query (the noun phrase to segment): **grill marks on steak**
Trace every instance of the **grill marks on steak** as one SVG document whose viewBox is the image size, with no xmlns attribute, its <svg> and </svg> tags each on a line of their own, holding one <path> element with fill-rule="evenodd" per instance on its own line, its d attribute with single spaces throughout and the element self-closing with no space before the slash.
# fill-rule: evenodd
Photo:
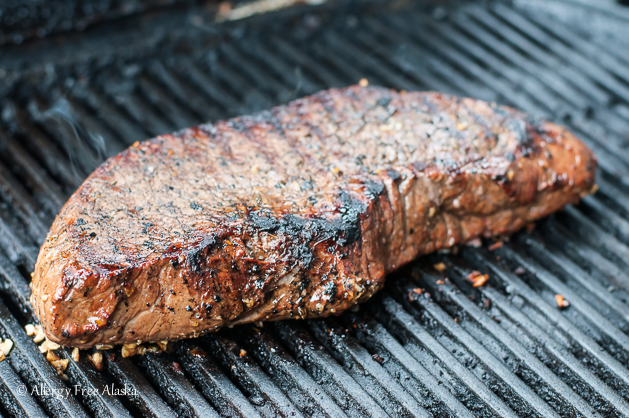
<svg viewBox="0 0 629 418">
<path fill-rule="evenodd" d="M 196 127 L 141 143 L 106 161 L 85 182 L 62 209 L 40 251 L 33 280 L 32 304 L 49 337 L 61 344 L 88 347 L 98 343 L 121 343 L 193 336 L 227 325 L 253 321 L 323 316 L 343 310 L 372 296 L 383 285 L 385 275 L 417 256 L 478 237 L 511 232 L 585 195 L 593 185 L 596 163 L 592 153 L 563 127 L 529 117 L 511 108 L 434 93 L 399 93 L 381 88 L 331 89 L 258 114 Z"/>
</svg>

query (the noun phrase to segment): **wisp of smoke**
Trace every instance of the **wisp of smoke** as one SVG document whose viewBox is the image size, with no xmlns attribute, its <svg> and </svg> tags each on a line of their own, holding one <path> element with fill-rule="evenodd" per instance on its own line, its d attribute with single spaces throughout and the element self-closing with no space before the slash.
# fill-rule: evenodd
<svg viewBox="0 0 629 418">
<path fill-rule="evenodd" d="M 105 157 L 105 142 L 102 136 L 88 131 L 79 123 L 73 111 L 72 106 L 66 99 L 60 98 L 53 106 L 46 110 L 39 112 L 41 122 L 52 123 L 59 134 L 59 138 L 63 147 L 68 155 L 74 173 L 77 177 L 82 178 L 84 174 L 93 171 L 96 167 Z"/>
</svg>

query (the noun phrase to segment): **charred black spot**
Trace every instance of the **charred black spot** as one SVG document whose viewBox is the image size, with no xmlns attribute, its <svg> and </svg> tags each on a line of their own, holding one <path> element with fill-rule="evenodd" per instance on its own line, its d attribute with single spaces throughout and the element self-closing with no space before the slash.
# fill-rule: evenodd
<svg viewBox="0 0 629 418">
<path fill-rule="evenodd" d="M 364 186 L 366 187 L 366 191 L 367 195 L 373 199 L 374 199 L 378 196 L 384 192 L 385 188 L 384 184 L 381 182 L 379 182 L 368 180 L 364 182 Z"/>
<path fill-rule="evenodd" d="M 387 107 L 390 103 L 392 100 L 392 98 L 390 97 L 384 97 L 379 99 L 378 99 L 376 103 L 378 106 Z"/>
<path fill-rule="evenodd" d="M 65 330 L 62 330 L 62 333 L 61 333 L 64 338 L 70 338 L 71 336 L 69 332 Z"/>
<path fill-rule="evenodd" d="M 217 301 L 217 303 L 222 301 L 222 298 L 218 295 L 215 294 L 213 297 L 215 301 L 216 303 Z"/>
<path fill-rule="evenodd" d="M 531 115 L 525 115 L 523 119 L 525 124 L 527 125 L 527 128 L 530 127 L 534 128 L 538 133 L 543 134 L 547 131 L 543 128 L 545 121 L 541 118 L 537 116 Z"/>
<path fill-rule="evenodd" d="M 394 182 L 400 179 L 401 178 L 400 174 L 396 171 L 392 169 L 388 169 L 387 172 L 388 175 Z"/>
<path fill-rule="evenodd" d="M 310 268 L 312 262 L 314 258 L 314 256 L 309 246 L 305 244 L 297 245 L 293 253 L 294 258 L 299 261 L 302 266 L 306 269 Z"/>
<path fill-rule="evenodd" d="M 285 237 L 291 254 L 305 269 L 309 268 L 314 258 L 310 245 L 315 242 L 334 239 L 337 245 L 343 246 L 355 242 L 360 236 L 360 216 L 366 209 L 366 205 L 356 199 L 351 198 L 347 193 L 343 192 L 339 196 L 340 205 L 339 209 L 340 217 L 335 219 L 311 218 L 307 219 L 290 214 L 280 218 L 268 216 L 259 211 L 249 213 L 248 222 L 252 230 L 270 232 Z M 378 185 L 375 191 L 379 193 L 384 189 L 384 185 Z"/>
<path fill-rule="evenodd" d="M 211 249 L 216 243 L 215 237 L 208 236 L 204 239 L 196 248 L 192 249 L 187 252 L 187 259 L 191 270 L 196 273 L 200 273 L 203 269 L 203 265 L 204 257 Z"/>
<path fill-rule="evenodd" d="M 352 243 L 360 238 L 360 215 L 364 213 L 366 209 L 366 205 L 358 200 L 351 197 L 345 192 L 341 192 L 339 198 L 341 202 L 341 206 L 339 210 L 341 214 L 340 225 L 337 219 L 332 221 L 334 227 L 339 231 L 343 241 L 347 244 Z M 341 240 L 339 238 L 338 243 L 342 246 Z"/>
<path fill-rule="evenodd" d="M 281 227 L 281 223 L 278 219 L 270 217 L 265 216 L 261 216 L 255 212 L 250 214 L 250 219 L 252 223 L 254 228 L 260 231 L 270 232 L 274 233 Z"/>
</svg>

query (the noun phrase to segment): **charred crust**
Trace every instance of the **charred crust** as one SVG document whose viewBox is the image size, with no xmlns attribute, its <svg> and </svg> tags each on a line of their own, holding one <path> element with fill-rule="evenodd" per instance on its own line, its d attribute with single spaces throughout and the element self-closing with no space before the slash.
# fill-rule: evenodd
<svg viewBox="0 0 629 418">
<path fill-rule="evenodd" d="M 216 237 L 212 236 L 208 236 L 203 239 L 200 244 L 199 244 L 192 249 L 187 252 L 187 260 L 191 271 L 198 274 L 204 271 L 203 265 L 204 266 L 205 257 L 212 249 L 217 243 Z"/>
<path fill-rule="evenodd" d="M 385 108 L 391 103 L 392 99 L 392 97 L 383 97 L 379 99 L 376 102 L 377 105 Z"/>
<path fill-rule="evenodd" d="M 319 241 L 333 240 L 340 246 L 351 244 L 360 238 L 360 215 L 366 211 L 366 205 L 356 199 L 351 198 L 347 193 L 342 192 L 339 197 L 340 205 L 338 209 L 341 217 L 329 219 L 320 217 L 303 218 L 291 214 L 276 218 L 258 211 L 250 212 L 246 222 L 252 231 L 259 231 L 285 235 L 292 242 L 304 244 Z M 297 257 L 303 256 L 307 246 L 299 244 L 295 249 Z M 376 189 L 380 194 L 384 187 Z"/>
<path fill-rule="evenodd" d="M 387 171 L 387 175 L 391 178 L 391 180 L 395 182 L 401 178 L 401 175 L 396 171 L 392 169 L 388 169 Z"/>
<path fill-rule="evenodd" d="M 363 184 L 365 188 L 364 191 L 367 197 L 373 200 L 379 196 L 384 193 L 385 189 L 384 183 L 376 181 L 370 180 L 363 180 Z"/>
</svg>

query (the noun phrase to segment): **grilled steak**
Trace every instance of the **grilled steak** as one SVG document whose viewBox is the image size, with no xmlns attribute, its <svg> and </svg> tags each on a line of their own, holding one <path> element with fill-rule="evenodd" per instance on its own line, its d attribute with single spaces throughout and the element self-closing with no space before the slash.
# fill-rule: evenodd
<svg viewBox="0 0 629 418">
<path fill-rule="evenodd" d="M 593 185 L 597 163 L 591 151 L 562 127 L 495 104 L 436 93 L 397 92 L 381 88 L 355 86 L 325 91 L 258 114 L 195 127 L 140 143 L 106 161 L 83 184 L 60 211 L 39 254 L 32 284 L 32 304 L 49 338 L 64 345 L 88 347 L 98 344 L 123 343 L 192 337 L 229 325 L 257 321 L 327 316 L 368 299 L 383 286 L 386 274 L 424 254 L 478 237 L 511 232 L 587 194 Z"/>
</svg>

